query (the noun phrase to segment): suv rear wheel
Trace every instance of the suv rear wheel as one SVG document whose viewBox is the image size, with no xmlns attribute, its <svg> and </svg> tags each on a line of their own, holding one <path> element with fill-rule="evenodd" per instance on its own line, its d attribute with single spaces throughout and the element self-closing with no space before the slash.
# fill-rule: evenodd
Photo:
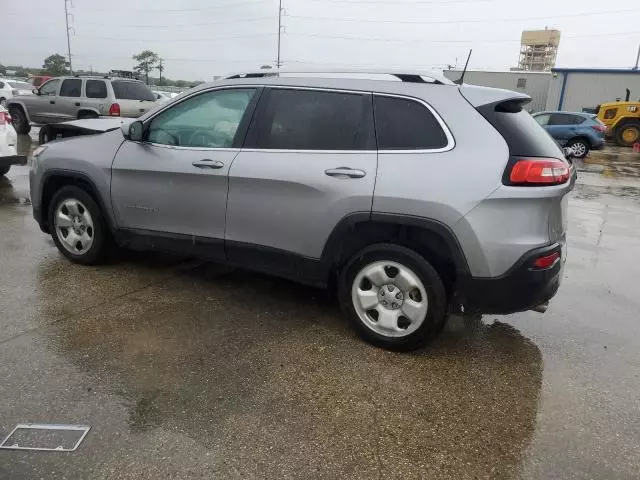
<svg viewBox="0 0 640 480">
<path fill-rule="evenodd" d="M 341 306 L 360 335 L 369 342 L 379 347 L 400 351 L 412 350 L 423 346 L 440 331 L 445 321 L 447 299 L 445 289 L 441 280 L 435 269 L 422 257 L 408 248 L 392 244 L 379 244 L 368 247 L 354 256 L 341 272 L 338 291 Z"/>
<path fill-rule="evenodd" d="M 568 142 L 567 146 L 573 148 L 574 152 L 574 156 L 581 159 L 586 157 L 589 152 L 590 148 L 589 142 L 582 138 L 578 138 L 572 140 Z"/>
<path fill-rule="evenodd" d="M 87 192 L 76 186 L 65 186 L 56 192 L 50 204 L 48 222 L 53 240 L 60 252 L 74 262 L 88 265 L 100 263 L 105 259 L 109 241 L 109 234 L 100 209 L 94 200 Z"/>
<path fill-rule="evenodd" d="M 640 122 L 629 122 L 622 125 L 616 129 L 616 140 L 619 145 L 624 146 L 632 146 L 636 143 L 640 141 Z"/>
</svg>

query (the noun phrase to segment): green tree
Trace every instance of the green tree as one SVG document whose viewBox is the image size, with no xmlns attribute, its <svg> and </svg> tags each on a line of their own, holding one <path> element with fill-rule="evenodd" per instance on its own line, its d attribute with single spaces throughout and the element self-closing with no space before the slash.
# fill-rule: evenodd
<svg viewBox="0 0 640 480">
<path fill-rule="evenodd" d="M 144 72 L 146 77 L 146 83 L 149 84 L 149 75 L 150 71 L 154 70 L 158 65 L 160 60 L 158 54 L 149 50 L 145 50 L 132 57 L 138 64 L 133 68 L 138 72 Z"/>
<path fill-rule="evenodd" d="M 43 66 L 43 71 L 53 76 L 59 76 L 64 75 L 69 73 L 68 66 L 69 68 L 69 63 L 64 56 L 57 54 L 53 54 L 45 59 Z"/>
<path fill-rule="evenodd" d="M 6 67 L 4 67 L 1 63 L 0 65 L 0 75 L 6 75 Z"/>
</svg>

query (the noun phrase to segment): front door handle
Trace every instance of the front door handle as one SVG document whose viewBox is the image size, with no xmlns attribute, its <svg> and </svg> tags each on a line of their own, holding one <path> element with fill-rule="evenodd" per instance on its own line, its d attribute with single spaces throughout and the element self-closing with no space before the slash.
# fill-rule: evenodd
<svg viewBox="0 0 640 480">
<path fill-rule="evenodd" d="M 366 173 L 364 170 L 358 169 L 354 169 L 347 167 L 336 167 L 338 168 L 329 169 L 325 170 L 325 174 L 329 176 L 335 177 L 350 178 L 361 178 L 365 177 Z"/>
<path fill-rule="evenodd" d="M 50 104 L 55 104 L 55 100 L 50 100 Z"/>
<path fill-rule="evenodd" d="M 201 160 L 194 161 L 193 160 L 192 165 L 198 168 L 219 169 L 224 167 L 224 163 L 218 160 L 207 159 L 203 159 Z"/>
</svg>

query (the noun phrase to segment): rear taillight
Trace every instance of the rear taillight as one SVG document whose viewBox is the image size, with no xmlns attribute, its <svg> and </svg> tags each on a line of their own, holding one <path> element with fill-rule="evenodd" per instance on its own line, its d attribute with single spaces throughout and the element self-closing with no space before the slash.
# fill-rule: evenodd
<svg viewBox="0 0 640 480">
<path fill-rule="evenodd" d="M 604 132 L 608 129 L 607 128 L 605 125 L 597 124 L 595 125 L 591 125 L 591 128 L 597 131 L 598 132 Z"/>
<path fill-rule="evenodd" d="M 20 95 L 20 91 L 18 90 L 14 90 L 16 89 L 12 90 L 12 95 L 14 96 L 18 96 Z"/>
<path fill-rule="evenodd" d="M 109 116 L 120 116 L 121 112 L 120 110 L 120 106 L 118 103 L 114 103 L 110 106 L 109 111 Z"/>
<path fill-rule="evenodd" d="M 0 125 L 10 124 L 12 123 L 12 119 L 10 115 L 6 112 L 0 112 Z"/>
<path fill-rule="evenodd" d="M 508 181 L 507 184 L 521 186 L 540 186 L 557 185 L 565 183 L 569 180 L 570 176 L 569 165 L 564 161 L 553 158 L 523 158 L 510 162 L 511 166 L 507 177 Z"/>
<path fill-rule="evenodd" d="M 553 253 L 539 257 L 535 260 L 533 264 L 534 268 L 539 269 L 546 269 L 552 267 L 559 260 L 561 256 L 560 252 L 555 252 Z"/>
</svg>

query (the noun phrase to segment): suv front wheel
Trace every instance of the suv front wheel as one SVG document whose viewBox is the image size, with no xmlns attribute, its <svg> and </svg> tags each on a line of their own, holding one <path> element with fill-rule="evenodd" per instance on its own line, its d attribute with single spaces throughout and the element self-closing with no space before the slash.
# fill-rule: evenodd
<svg viewBox="0 0 640 480">
<path fill-rule="evenodd" d="M 105 259 L 109 241 L 108 232 L 100 209 L 94 200 L 87 192 L 76 186 L 65 186 L 56 192 L 50 204 L 48 222 L 53 240 L 60 252 L 71 260 L 77 263 L 89 265 L 100 263 Z"/>
<path fill-rule="evenodd" d="M 369 342 L 380 347 L 398 351 L 407 351 L 422 347 L 440 331 L 446 319 L 446 308 L 447 302 L 445 288 L 436 270 L 420 255 L 405 247 L 392 244 L 380 244 L 368 247 L 355 255 L 342 271 L 339 282 L 338 293 L 341 306 L 360 335 Z"/>
</svg>

